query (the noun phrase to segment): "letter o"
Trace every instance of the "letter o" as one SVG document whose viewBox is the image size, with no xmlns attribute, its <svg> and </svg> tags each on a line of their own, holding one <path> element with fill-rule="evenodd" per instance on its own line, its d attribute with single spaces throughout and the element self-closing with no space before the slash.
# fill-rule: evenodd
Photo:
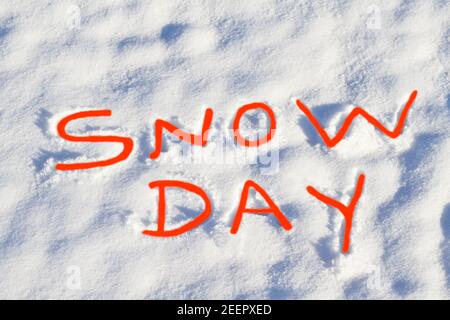
<svg viewBox="0 0 450 320">
<path fill-rule="evenodd" d="M 276 124 L 275 115 L 272 109 L 267 105 L 263 103 L 259 102 L 243 105 L 237 112 L 233 124 L 233 133 L 236 140 L 240 145 L 248 147 L 257 147 L 264 144 L 268 142 L 272 139 L 276 129 Z M 242 136 L 239 131 L 239 127 L 242 116 L 247 112 L 254 109 L 261 109 L 265 111 L 270 121 L 270 128 L 268 133 L 262 138 L 257 140 L 251 141 L 243 137 Z"/>
</svg>

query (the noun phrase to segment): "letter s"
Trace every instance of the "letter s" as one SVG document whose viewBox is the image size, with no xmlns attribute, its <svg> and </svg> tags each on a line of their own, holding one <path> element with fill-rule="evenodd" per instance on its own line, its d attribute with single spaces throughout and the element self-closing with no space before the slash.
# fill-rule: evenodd
<svg viewBox="0 0 450 320">
<path fill-rule="evenodd" d="M 78 163 L 58 163 L 56 166 L 56 170 L 81 170 L 108 166 L 126 160 L 133 150 L 133 140 L 127 137 L 113 136 L 75 136 L 71 135 L 66 132 L 66 127 L 68 123 L 74 120 L 91 117 L 111 116 L 111 110 L 92 110 L 88 111 L 83 111 L 72 114 L 60 120 L 57 126 L 57 131 L 59 136 L 68 141 L 77 142 L 115 142 L 123 144 L 123 151 L 117 156 L 109 159 L 92 162 Z"/>
</svg>

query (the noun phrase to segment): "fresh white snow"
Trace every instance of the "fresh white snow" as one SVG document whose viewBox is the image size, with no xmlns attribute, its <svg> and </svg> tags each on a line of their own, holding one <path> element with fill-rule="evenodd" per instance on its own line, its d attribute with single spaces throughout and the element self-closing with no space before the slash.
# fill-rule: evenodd
<svg viewBox="0 0 450 320">
<path fill-rule="evenodd" d="M 154 298 L 217 299 L 387 299 L 450 298 L 450 19 L 450 2 L 446 0 L 415 1 L 389 0 L 359 1 L 234 0 L 24 1 L 0 1 L 0 298 L 54 299 Z M 178 179 L 204 188 L 212 203 L 212 216 L 201 226 L 176 238 L 144 237 L 142 230 L 156 228 L 158 192 L 147 185 L 153 180 Z M 132 155 L 125 161 L 109 167 L 80 171 L 56 171 L 55 163 L 92 161 L 115 156 L 121 149 L 119 144 L 70 143 L 57 135 L 56 125 L 63 117 L 76 111 L 110 108 L 113 116 L 80 120 L 68 126 L 72 134 L 130 136 L 135 141 Z M 276 114 L 277 130 L 273 139 L 258 150 L 232 145 L 231 123 L 239 106 L 256 101 L 267 103 Z M 294 102 L 297 98 L 306 103 L 332 137 L 354 106 L 361 106 L 391 130 L 396 124 L 399 113 L 412 91 L 417 89 L 419 93 L 409 113 L 403 133 L 396 140 L 388 138 L 362 118 L 356 119 L 346 136 L 336 147 L 329 149 Z M 237 235 L 229 234 L 245 180 L 252 179 L 262 186 L 294 225 L 291 231 L 285 231 L 274 217 L 245 214 Z M 207 147 L 187 146 L 165 132 L 164 149 L 157 161 L 148 157 L 154 146 L 154 123 L 157 118 L 170 121 L 189 132 L 199 133 L 207 106 L 215 111 Z M 350 254 L 341 254 L 343 216 L 311 196 L 306 190 L 308 184 L 346 204 L 352 195 L 358 174 L 363 172 L 366 176 L 364 190 L 355 212 Z M 169 190 L 167 204 L 167 227 L 181 225 L 202 210 L 202 202 L 190 193 Z M 265 125 L 264 113 L 242 119 L 242 133 L 250 136 Z M 263 200 L 251 193 L 248 206 L 266 205 Z M 254 159 L 270 150 L 263 164 Z M 226 160 L 221 153 L 224 142 L 228 145 Z M 191 162 L 182 157 L 188 149 Z"/>
</svg>

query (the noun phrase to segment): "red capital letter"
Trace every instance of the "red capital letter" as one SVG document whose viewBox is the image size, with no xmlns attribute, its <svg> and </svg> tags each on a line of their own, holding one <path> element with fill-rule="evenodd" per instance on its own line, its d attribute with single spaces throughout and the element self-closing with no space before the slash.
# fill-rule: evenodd
<svg viewBox="0 0 450 320">
<path fill-rule="evenodd" d="M 248 213 L 259 214 L 266 214 L 273 213 L 278 220 L 282 227 L 286 230 L 291 230 L 292 226 L 288 220 L 274 202 L 265 191 L 263 188 L 251 180 L 247 180 L 244 186 L 241 197 L 240 201 L 234 221 L 231 230 L 231 234 L 236 234 L 239 228 L 244 212 Z M 254 188 L 264 199 L 269 206 L 268 208 L 246 208 L 247 201 L 250 187 Z"/>
<path fill-rule="evenodd" d="M 206 193 L 198 186 L 185 182 L 173 180 L 163 180 L 159 181 L 155 181 L 149 184 L 150 188 L 159 188 L 158 217 L 158 227 L 156 231 L 148 230 L 143 231 L 144 235 L 160 237 L 170 237 L 179 235 L 195 228 L 208 219 L 211 213 L 211 203 Z M 205 204 L 205 209 L 201 214 L 191 221 L 182 226 L 172 230 L 164 230 L 165 224 L 165 187 L 181 188 L 196 194 L 202 198 Z"/>
<path fill-rule="evenodd" d="M 325 203 L 330 206 L 334 207 L 340 211 L 343 215 L 345 219 L 345 225 L 344 238 L 342 250 L 343 253 L 347 253 L 349 251 L 350 243 L 350 235 L 352 227 L 352 221 L 356 205 L 362 193 L 365 177 L 362 173 L 358 178 L 358 179 L 355 191 L 349 205 L 346 206 L 339 202 L 329 197 L 324 195 L 311 186 L 306 187 L 308 192 L 319 200 Z"/>
<path fill-rule="evenodd" d="M 237 112 L 236 116 L 233 123 L 233 130 L 234 136 L 236 140 L 240 145 L 248 147 L 257 147 L 270 141 L 275 133 L 276 127 L 276 122 L 274 113 L 272 109 L 267 105 L 263 103 L 256 102 L 242 106 Z M 254 109 L 263 109 L 267 114 L 269 118 L 270 122 L 270 128 L 266 136 L 262 138 L 255 141 L 250 141 L 246 139 L 240 134 L 239 129 L 240 121 L 243 115 L 248 111 Z"/>
<path fill-rule="evenodd" d="M 384 134 L 393 139 L 399 137 L 402 132 L 410 108 L 414 102 L 418 93 L 415 89 L 411 94 L 399 117 L 397 125 L 392 131 L 387 129 L 375 118 L 366 111 L 360 107 L 357 107 L 353 109 L 345 120 L 341 128 L 339 129 L 334 138 L 331 139 L 320 123 L 314 116 L 307 106 L 303 104 L 300 100 L 296 101 L 297 105 L 305 114 L 309 120 L 316 129 L 324 142 L 329 148 L 333 148 L 335 146 L 342 140 L 352 124 L 353 120 L 359 115 L 366 119 L 367 121 Z"/>
<path fill-rule="evenodd" d="M 205 112 L 202 129 L 201 135 L 197 135 L 186 132 L 178 128 L 174 125 L 166 121 L 158 118 L 155 122 L 155 149 L 149 155 L 150 159 L 154 160 L 158 158 L 161 152 L 162 148 L 162 139 L 163 129 L 165 129 L 170 133 L 176 136 L 181 140 L 188 143 L 195 145 L 203 146 L 207 145 L 208 133 L 213 117 L 213 110 L 209 107 Z"/>
<path fill-rule="evenodd" d="M 116 157 L 105 160 L 82 163 L 73 163 L 69 164 L 59 163 L 55 166 L 57 170 L 80 170 L 108 166 L 126 160 L 131 153 L 133 148 L 133 140 L 127 137 L 113 136 L 75 136 L 71 135 L 66 132 L 66 127 L 69 122 L 73 120 L 90 117 L 111 116 L 111 110 L 93 110 L 89 111 L 83 111 L 72 114 L 62 119 L 57 126 L 57 131 L 59 136 L 66 140 L 74 142 L 115 142 L 123 144 L 123 151 Z"/>
</svg>

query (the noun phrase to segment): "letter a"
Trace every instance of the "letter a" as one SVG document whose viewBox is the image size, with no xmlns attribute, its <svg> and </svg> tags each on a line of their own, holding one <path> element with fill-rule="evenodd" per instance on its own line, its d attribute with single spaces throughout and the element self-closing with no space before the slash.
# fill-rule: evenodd
<svg viewBox="0 0 450 320">
<path fill-rule="evenodd" d="M 234 221 L 231 230 L 232 235 L 237 233 L 244 213 L 263 214 L 268 214 L 272 213 L 278 220 L 282 227 L 286 230 L 290 230 L 292 226 L 288 220 L 274 202 L 265 191 L 264 189 L 253 181 L 249 180 L 245 182 L 240 201 Z M 246 205 L 248 197 L 250 187 L 256 190 L 264 199 L 269 206 L 268 208 L 247 208 Z"/>
</svg>

